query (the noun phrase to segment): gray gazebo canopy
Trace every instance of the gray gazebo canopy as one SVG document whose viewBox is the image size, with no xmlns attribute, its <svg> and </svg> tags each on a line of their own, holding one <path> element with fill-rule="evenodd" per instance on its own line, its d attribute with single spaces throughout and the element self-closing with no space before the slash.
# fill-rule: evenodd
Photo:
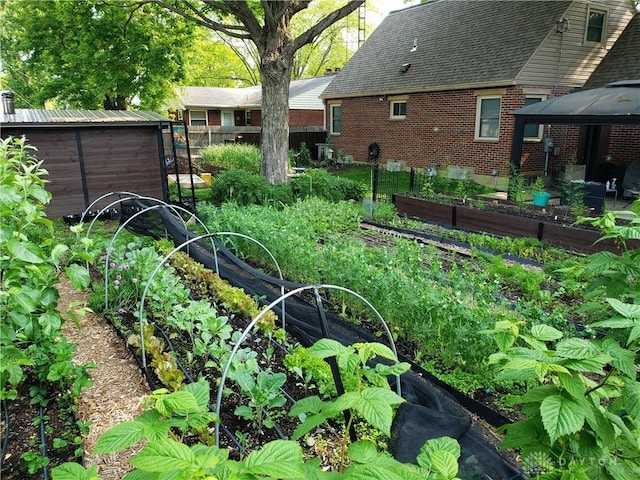
<svg viewBox="0 0 640 480">
<path fill-rule="evenodd" d="M 511 112 L 515 117 L 515 121 L 511 160 L 513 165 L 519 168 L 523 147 L 525 124 L 563 124 L 594 125 L 629 124 L 640 125 L 640 80 L 627 80 L 610 83 L 603 87 L 576 92 L 537 103 Z"/>
</svg>

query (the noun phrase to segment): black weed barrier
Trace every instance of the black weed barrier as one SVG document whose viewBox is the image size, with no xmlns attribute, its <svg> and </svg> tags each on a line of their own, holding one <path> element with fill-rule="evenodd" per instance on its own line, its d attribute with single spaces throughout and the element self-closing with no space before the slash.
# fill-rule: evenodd
<svg viewBox="0 0 640 480">
<path fill-rule="evenodd" d="M 391 452 L 398 461 L 415 463 L 417 453 L 426 440 L 446 436 L 454 438 L 460 443 L 462 452 L 459 461 L 459 476 L 464 479 L 516 479 L 525 477 L 518 469 L 497 452 L 487 440 L 487 432 L 479 425 L 473 422 L 469 410 L 497 427 L 510 421 L 467 396 L 441 383 L 414 365 L 411 371 L 400 376 L 401 393 L 406 402 L 400 405 L 392 426 Z M 379 342 L 376 336 L 343 320 L 337 315 L 324 309 L 316 289 L 316 296 L 290 296 L 286 301 L 284 316 L 287 331 L 305 346 L 310 346 L 322 338 L 331 338 L 345 345 Z M 193 241 L 185 251 L 196 261 L 216 272 L 231 284 L 242 289 L 265 305 L 273 304 L 281 297 L 283 287 L 289 291 L 309 286 L 275 278 L 250 266 L 238 258 L 215 239 L 216 256 L 211 249 L 211 239 Z M 152 204 L 137 198 L 123 203 L 121 221 L 127 221 L 127 228 L 139 234 L 160 237 L 169 236 L 177 247 L 195 238 L 194 234 L 185 229 L 183 222 L 166 208 L 157 208 L 144 214 L 135 215 Z M 281 303 L 277 303 L 273 310 L 282 319 Z M 390 378 L 390 387 L 396 388 L 396 378 Z M 467 410 L 461 406 L 461 400 Z"/>
</svg>

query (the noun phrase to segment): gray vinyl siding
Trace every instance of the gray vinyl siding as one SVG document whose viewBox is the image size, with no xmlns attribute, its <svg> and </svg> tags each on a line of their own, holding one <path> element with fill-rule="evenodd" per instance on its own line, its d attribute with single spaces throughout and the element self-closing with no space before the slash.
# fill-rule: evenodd
<svg viewBox="0 0 640 480">
<path fill-rule="evenodd" d="M 563 34 L 556 33 L 555 28 L 551 30 L 517 77 L 516 84 L 547 86 L 553 87 L 557 81 L 559 87 L 574 88 L 582 87 L 595 68 L 613 45 L 622 32 L 634 13 L 629 1 L 615 0 L 586 2 L 574 1 L 561 17 L 566 17 L 569 21 L 570 30 Z M 584 39 L 587 17 L 587 13 L 589 4 L 593 8 L 601 9 L 608 12 L 608 20 L 606 28 L 606 46 L 594 44 L 585 44 Z"/>
</svg>

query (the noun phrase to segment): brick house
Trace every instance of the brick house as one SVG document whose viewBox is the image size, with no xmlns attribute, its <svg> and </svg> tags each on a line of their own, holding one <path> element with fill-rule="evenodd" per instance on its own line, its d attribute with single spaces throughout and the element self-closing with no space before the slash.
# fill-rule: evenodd
<svg viewBox="0 0 640 480">
<path fill-rule="evenodd" d="M 381 163 L 391 160 L 400 160 L 413 167 L 454 165 L 473 168 L 476 180 L 494 183 L 495 176 L 506 176 L 509 172 L 514 120 L 511 111 L 582 87 L 623 31 L 635 13 L 628 0 L 514 1 L 434 0 L 390 13 L 320 96 L 326 103 L 327 128 L 334 151 L 341 151 L 359 161 L 367 160 L 368 146 L 374 142 L 379 145 Z M 530 125 L 526 133 L 522 169 L 524 173 L 539 174 L 545 163 L 544 138 L 549 135 L 556 139 L 550 166 L 570 161 L 577 155 L 580 131 L 578 127 Z"/>
<path fill-rule="evenodd" d="M 179 120 L 183 120 L 188 127 L 191 146 L 200 146 L 228 141 L 240 141 L 246 143 L 259 144 L 259 137 L 262 125 L 262 98 L 261 85 L 242 88 L 195 87 L 180 87 L 176 90 L 177 100 L 173 102 L 174 115 Z M 300 141 L 306 141 L 311 149 L 313 143 L 324 142 L 326 134 L 325 129 L 324 104 L 319 96 L 334 76 L 327 76 L 291 81 L 289 89 L 289 113 L 290 143 L 292 148 L 298 148 Z"/>
</svg>

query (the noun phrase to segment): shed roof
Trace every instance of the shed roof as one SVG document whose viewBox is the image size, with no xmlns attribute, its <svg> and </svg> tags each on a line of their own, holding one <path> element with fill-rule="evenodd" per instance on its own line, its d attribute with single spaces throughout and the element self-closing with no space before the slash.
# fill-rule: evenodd
<svg viewBox="0 0 640 480">
<path fill-rule="evenodd" d="M 196 107 L 209 108 L 262 108 L 262 89 L 260 85 L 240 88 L 204 87 L 177 87 L 178 99 L 170 102 L 173 108 L 192 108 Z M 289 109 L 323 110 L 324 106 L 319 96 L 334 77 L 330 76 L 316 77 L 291 81 L 289 87 Z"/>
<path fill-rule="evenodd" d="M 597 124 L 640 123 L 640 80 L 628 80 L 611 83 L 603 87 L 579 91 L 530 105 L 511 112 L 514 116 L 524 118 L 526 123 L 556 123 L 579 124 Z"/>
<path fill-rule="evenodd" d="M 322 94 L 322 98 L 329 98 L 423 91 L 431 91 L 512 84 L 551 29 L 570 5 L 572 1 L 522 1 L 432 0 L 402 10 L 391 12 L 365 42 Z M 401 73 L 403 64 L 410 64 L 405 73 Z"/>
<path fill-rule="evenodd" d="M 30 125 L 40 127 L 46 127 L 54 125 L 68 127 L 82 125 L 110 124 L 115 125 L 148 125 L 169 124 L 171 120 L 154 112 L 142 111 L 98 110 L 58 110 L 36 109 L 16 109 L 15 114 L 11 115 L 4 114 L 0 115 L 0 125 L 6 128 L 17 124 L 21 126 Z"/>
<path fill-rule="evenodd" d="M 605 57 L 596 68 L 583 87 L 588 88 L 600 87 L 612 82 L 618 81 L 627 78 L 640 78 L 640 13 L 637 12 Z"/>
</svg>

